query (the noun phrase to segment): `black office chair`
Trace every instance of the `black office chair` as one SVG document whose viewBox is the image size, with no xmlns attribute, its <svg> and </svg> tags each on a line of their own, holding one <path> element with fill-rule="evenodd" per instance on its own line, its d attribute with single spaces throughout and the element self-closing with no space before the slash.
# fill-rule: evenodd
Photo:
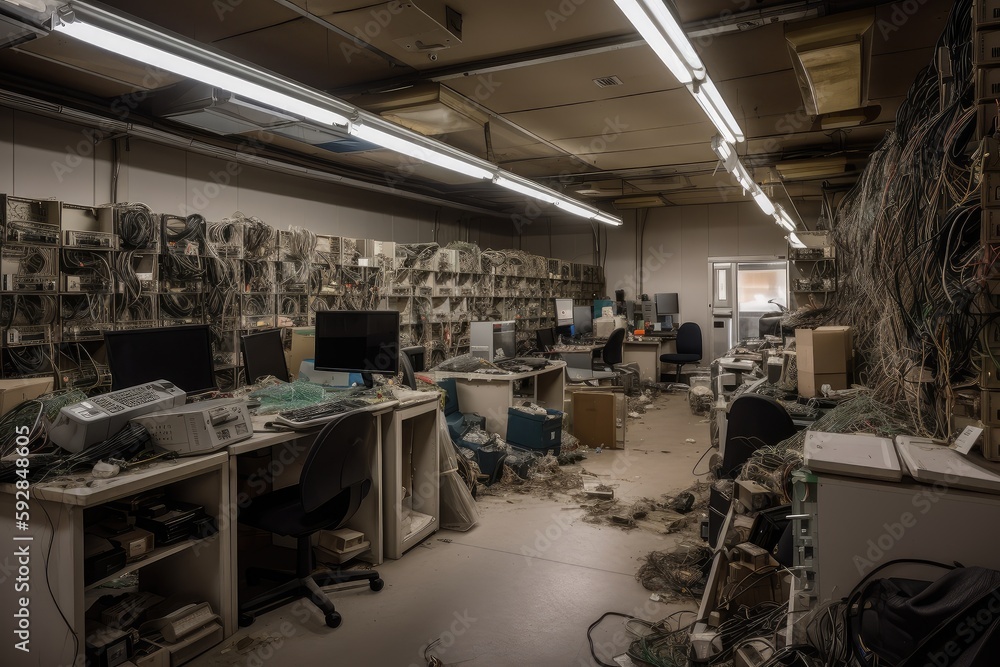
<svg viewBox="0 0 1000 667">
<path fill-rule="evenodd" d="M 743 394 L 735 399 L 728 409 L 725 448 L 723 459 L 718 477 L 735 479 L 745 463 L 756 450 L 764 446 L 772 446 L 792 436 L 797 430 L 790 416 L 783 406 L 772 398 L 755 394 Z"/>
<path fill-rule="evenodd" d="M 672 354 L 664 354 L 660 356 L 661 363 L 676 364 L 676 382 L 681 382 L 681 370 L 684 365 L 701 362 L 702 356 L 702 339 L 701 330 L 698 324 L 691 322 L 685 322 L 678 330 L 676 341 L 677 352 Z"/>
<path fill-rule="evenodd" d="M 623 361 L 623 348 L 626 331 L 624 328 L 616 328 L 610 335 L 601 352 L 600 359 L 594 361 L 594 368 L 597 370 L 612 370 Z"/>
<path fill-rule="evenodd" d="M 248 507 L 240 511 L 238 519 L 241 523 L 276 534 L 297 538 L 297 566 L 295 572 L 247 568 L 248 584 L 260 579 L 284 581 L 280 586 L 256 597 L 240 606 L 239 624 L 244 627 L 252 624 L 257 615 L 302 598 L 308 598 L 324 613 L 326 624 L 332 628 L 338 627 L 342 620 L 333 603 L 320 588 L 336 584 L 367 580 L 372 591 L 382 590 L 384 583 L 375 570 L 358 571 L 325 569 L 315 572 L 311 536 L 319 530 L 342 528 L 357 511 L 372 487 L 370 458 L 375 442 L 373 419 L 368 413 L 348 415 L 325 426 L 317 437 L 307 456 L 297 485 L 280 489 L 253 499 Z"/>
</svg>

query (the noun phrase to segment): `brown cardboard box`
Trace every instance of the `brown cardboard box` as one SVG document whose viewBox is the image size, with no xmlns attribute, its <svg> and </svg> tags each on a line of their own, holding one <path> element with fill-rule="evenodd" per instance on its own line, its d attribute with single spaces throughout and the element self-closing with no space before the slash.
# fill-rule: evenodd
<svg viewBox="0 0 1000 667">
<path fill-rule="evenodd" d="M 53 390 L 53 378 L 44 378 L 16 379 L 0 380 L 0 415 L 6 414 L 22 402 L 36 398 Z"/>
<path fill-rule="evenodd" d="M 807 397 L 813 397 L 820 396 L 820 390 L 823 384 L 829 384 L 832 389 L 849 389 L 847 373 L 839 373 L 817 374 L 809 372 L 803 372 L 800 367 L 798 374 L 798 392 L 800 396 Z"/>
<path fill-rule="evenodd" d="M 315 327 L 299 327 L 292 329 L 292 336 L 290 352 L 288 354 L 288 366 L 292 378 L 297 379 L 302 361 L 314 358 L 315 352 Z"/>
<path fill-rule="evenodd" d="M 849 373 L 853 357 L 853 344 L 851 328 L 846 326 L 827 326 L 814 329 L 796 329 L 797 366 L 800 374 L 804 371 L 819 374 Z"/>
<path fill-rule="evenodd" d="M 615 406 L 615 394 L 608 392 L 573 392 L 573 433 L 580 441 L 581 446 L 612 449 L 617 448 Z"/>
</svg>

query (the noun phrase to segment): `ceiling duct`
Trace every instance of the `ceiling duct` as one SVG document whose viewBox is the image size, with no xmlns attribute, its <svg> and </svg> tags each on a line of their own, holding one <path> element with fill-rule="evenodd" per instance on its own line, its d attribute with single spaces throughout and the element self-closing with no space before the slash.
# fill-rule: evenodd
<svg viewBox="0 0 1000 667">
<path fill-rule="evenodd" d="M 427 136 L 435 136 L 482 128 L 489 119 L 485 113 L 464 96 L 439 83 L 426 83 L 400 89 L 353 98 L 351 102 L 370 112 L 378 114 L 384 118 Z"/>
<path fill-rule="evenodd" d="M 319 16 L 324 20 L 388 53 L 426 53 L 435 61 L 435 53 L 462 44 L 462 14 L 445 4 L 444 0 L 392 0 L 375 4 L 357 3 L 364 5 L 357 9 L 345 10 L 330 2 L 315 3 L 296 0 L 296 4 Z"/>
<path fill-rule="evenodd" d="M 612 203 L 615 209 L 620 210 L 642 209 L 667 206 L 667 202 L 660 195 L 645 195 L 641 196 L 631 196 L 615 199 Z"/>
<path fill-rule="evenodd" d="M 807 159 L 790 160 L 777 163 L 775 167 L 782 180 L 804 180 L 835 177 L 844 175 L 848 170 L 848 160 L 845 155 Z"/>
<path fill-rule="evenodd" d="M 275 135 L 334 152 L 342 153 L 374 149 L 372 145 L 357 139 L 334 127 L 319 126 L 261 104 L 219 89 L 200 84 L 190 86 L 178 85 L 152 95 L 152 109 L 155 116 L 196 128 L 209 133 L 225 136 L 241 135 L 258 132 Z"/>
<path fill-rule="evenodd" d="M 864 106 L 867 96 L 867 83 L 871 44 L 871 29 L 874 23 L 874 10 L 861 10 L 831 17 L 787 26 L 785 35 L 807 113 L 816 116 L 852 110 Z"/>
</svg>

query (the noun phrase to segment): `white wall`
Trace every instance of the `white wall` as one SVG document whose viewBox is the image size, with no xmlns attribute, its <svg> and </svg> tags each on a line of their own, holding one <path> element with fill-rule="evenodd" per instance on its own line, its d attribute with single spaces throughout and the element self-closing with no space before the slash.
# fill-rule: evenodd
<svg viewBox="0 0 1000 667">
<path fill-rule="evenodd" d="M 522 227 L 523 239 L 509 219 L 482 216 L 242 165 L 231 165 L 223 160 L 135 139 L 122 152 L 117 201 L 142 201 L 156 212 L 180 214 L 202 213 L 208 220 L 219 220 L 238 210 L 281 228 L 297 224 L 319 233 L 402 242 L 437 242 L 443 245 L 456 240 L 477 243 L 482 249 L 520 248 L 530 252 L 586 264 L 594 261 L 589 222 L 576 226 L 558 223 L 551 225 L 545 217 Z M 33 198 L 55 198 L 73 204 L 98 205 L 111 202 L 112 148 L 110 140 L 92 147 L 92 132 L 74 124 L 0 107 L 0 193 Z M 549 241 L 549 227 L 558 240 Z"/>
<path fill-rule="evenodd" d="M 680 322 L 694 321 L 702 328 L 704 349 L 708 350 L 710 318 L 710 286 L 708 282 L 708 257 L 773 256 L 786 256 L 786 243 L 783 231 L 753 203 L 749 202 L 649 209 L 643 242 L 639 244 L 636 233 L 636 212 L 625 214 L 625 226 L 608 232 L 608 252 L 605 270 L 608 294 L 613 295 L 616 289 L 625 289 L 627 299 L 636 299 L 639 293 L 640 272 L 642 279 L 641 292 L 650 295 L 660 292 L 675 292 L 679 294 Z"/>
</svg>

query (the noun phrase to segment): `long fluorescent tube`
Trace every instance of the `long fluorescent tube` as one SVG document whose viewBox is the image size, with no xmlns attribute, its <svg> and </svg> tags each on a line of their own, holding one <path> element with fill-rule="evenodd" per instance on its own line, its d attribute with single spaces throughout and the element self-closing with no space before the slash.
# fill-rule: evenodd
<svg viewBox="0 0 1000 667">
<path fill-rule="evenodd" d="M 774 215 L 776 223 L 788 231 L 793 233 L 796 229 L 796 225 L 784 209 L 777 207 L 776 213 Z"/>
<path fill-rule="evenodd" d="M 680 83 L 687 84 L 703 75 L 705 68 L 680 26 L 660 0 L 614 0 L 618 6 L 652 49 Z"/>
<path fill-rule="evenodd" d="M 493 172 L 470 162 L 450 156 L 426 146 L 418 144 L 407 139 L 364 124 L 351 124 L 349 131 L 353 135 L 363 140 L 437 166 L 477 179 L 492 180 L 494 176 Z"/>
<path fill-rule="evenodd" d="M 733 144 L 745 141 L 745 135 L 725 103 L 717 89 L 707 77 L 704 81 L 693 83 L 687 86 L 692 95 L 704 111 L 726 142 Z"/>
<path fill-rule="evenodd" d="M 88 23 L 74 21 L 67 23 L 58 23 L 53 29 L 74 38 L 117 54 L 188 78 L 208 84 L 323 124 L 345 126 L 349 122 L 345 116 L 304 101 L 171 53 L 128 38 Z"/>
<path fill-rule="evenodd" d="M 758 191 L 753 196 L 753 198 L 765 215 L 773 215 L 776 211 L 775 206 L 766 195 L 763 191 Z"/>
<path fill-rule="evenodd" d="M 621 226 L 623 223 L 621 219 L 603 212 L 594 218 L 595 221 L 613 225 L 614 226 Z"/>
<path fill-rule="evenodd" d="M 495 184 L 513 191 L 549 204 L 556 204 L 559 198 L 531 184 L 521 182 L 499 174 L 494 180 Z"/>
</svg>

